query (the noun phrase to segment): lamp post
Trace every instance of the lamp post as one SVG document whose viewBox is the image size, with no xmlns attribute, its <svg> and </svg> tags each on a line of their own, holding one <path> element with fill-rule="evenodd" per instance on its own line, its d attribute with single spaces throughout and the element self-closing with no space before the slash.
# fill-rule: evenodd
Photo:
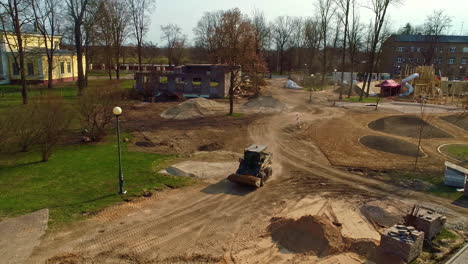
<svg viewBox="0 0 468 264">
<path fill-rule="evenodd" d="M 113 109 L 113 114 L 115 115 L 116 119 L 117 132 L 118 150 L 119 173 L 119 194 L 124 194 L 127 192 L 123 190 L 123 188 L 124 182 L 121 161 L 121 150 L 120 143 L 121 145 L 120 134 L 120 122 L 119 117 L 122 113 L 122 109 L 120 107 L 116 107 L 114 108 Z"/>
</svg>

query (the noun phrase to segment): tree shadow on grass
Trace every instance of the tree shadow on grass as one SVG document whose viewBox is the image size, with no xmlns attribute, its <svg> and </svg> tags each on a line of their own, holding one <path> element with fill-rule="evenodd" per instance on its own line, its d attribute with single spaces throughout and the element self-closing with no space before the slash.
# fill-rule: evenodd
<svg viewBox="0 0 468 264">
<path fill-rule="evenodd" d="M 201 190 L 201 192 L 208 194 L 226 194 L 238 196 L 243 196 L 255 191 L 258 188 L 251 186 L 244 185 L 233 183 L 226 179 L 224 179 L 218 182 L 219 183 L 212 184 Z"/>
<path fill-rule="evenodd" d="M 53 206 L 49 207 L 49 209 L 59 208 L 71 206 L 80 205 L 88 203 L 95 202 L 100 200 L 104 200 L 104 199 L 116 196 L 118 196 L 118 194 L 108 194 L 102 196 L 87 200 L 78 202 L 65 204 L 61 205 Z"/>
</svg>

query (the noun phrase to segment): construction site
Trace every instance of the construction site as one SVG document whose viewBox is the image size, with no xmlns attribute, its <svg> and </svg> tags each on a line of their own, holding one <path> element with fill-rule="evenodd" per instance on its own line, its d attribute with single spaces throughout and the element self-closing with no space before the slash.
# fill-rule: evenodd
<svg viewBox="0 0 468 264">
<path fill-rule="evenodd" d="M 466 144 L 468 136 L 468 119 L 461 105 L 466 99 L 456 87 L 444 88 L 444 82 L 426 79 L 426 72 L 420 72 L 420 78 L 410 81 L 415 93 L 404 100 L 384 99 L 378 106 L 361 103 L 337 103 L 336 89 L 309 92 L 303 89 L 286 89 L 287 78 L 271 78 L 257 98 L 236 98 L 235 104 L 236 117 L 226 116 L 228 105 L 224 99 L 211 100 L 199 98 L 178 102 L 152 103 L 137 102 L 130 106 L 121 123 L 133 132 L 129 148 L 136 151 L 178 155 L 177 161 L 159 173 L 194 178 L 197 183 L 189 187 L 164 191 L 148 190 L 149 195 L 107 208 L 73 225 L 43 234 L 47 227 L 47 211 L 36 217 L 41 224 L 28 218 L 8 223 L 10 230 L 29 230 L 27 235 L 12 236 L 9 245 L 0 250 L 2 255 L 15 256 L 27 263 L 334 263 L 406 263 L 416 260 L 420 263 L 440 263 L 449 259 L 468 237 L 468 200 L 454 188 L 443 191 L 452 195 L 439 195 L 431 191 L 441 187 L 432 181 L 435 176 L 443 182 L 444 162 L 448 160 L 461 166 L 465 163 L 440 151 L 439 146 L 450 144 Z M 261 168 L 255 174 L 245 169 L 253 155 L 260 155 Z M 250 180 L 239 182 L 234 173 L 252 175 Z M 418 179 L 398 177 L 410 171 L 420 175 Z M 423 106 L 414 100 L 422 96 L 432 100 Z"/>
</svg>

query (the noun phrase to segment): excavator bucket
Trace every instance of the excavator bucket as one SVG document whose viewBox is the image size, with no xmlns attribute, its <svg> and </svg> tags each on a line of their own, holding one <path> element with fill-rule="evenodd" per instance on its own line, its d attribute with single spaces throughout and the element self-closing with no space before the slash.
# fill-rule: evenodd
<svg viewBox="0 0 468 264">
<path fill-rule="evenodd" d="M 257 188 L 261 187 L 261 179 L 257 177 L 249 175 L 233 174 L 232 174 L 228 176 L 228 180 L 233 181 L 231 182 L 241 183 L 257 187 Z"/>
</svg>

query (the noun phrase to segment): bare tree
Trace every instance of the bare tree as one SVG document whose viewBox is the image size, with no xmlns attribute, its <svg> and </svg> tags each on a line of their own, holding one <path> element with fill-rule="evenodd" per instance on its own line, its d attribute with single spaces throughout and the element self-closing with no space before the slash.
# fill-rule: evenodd
<svg viewBox="0 0 468 264">
<path fill-rule="evenodd" d="M 341 80 L 339 98 L 340 102 L 342 100 L 343 90 L 342 88 L 344 81 L 345 62 L 346 56 L 347 41 L 348 31 L 348 25 L 349 17 L 350 5 L 352 2 L 352 0 L 337 0 L 337 3 L 341 10 L 343 14 L 344 20 L 344 32 L 343 37 L 342 58 L 342 69 Z M 352 77 L 351 75 L 351 79 L 352 81 Z"/>
<path fill-rule="evenodd" d="M 422 53 L 425 59 L 425 65 L 432 65 L 434 62 L 436 49 L 438 44 L 440 40 L 440 36 L 448 31 L 451 25 L 452 20 L 449 16 L 444 13 L 444 10 L 435 10 L 432 14 L 428 15 L 425 22 L 422 26 L 424 35 L 425 35 L 425 40 L 428 44 L 427 49 L 426 47 Z"/>
<path fill-rule="evenodd" d="M 31 6 L 33 11 L 34 17 L 35 25 L 42 36 L 44 44 L 44 49 L 47 57 L 48 71 L 48 87 L 50 90 L 53 86 L 53 82 L 54 58 L 55 52 L 59 47 L 59 40 L 57 37 L 59 30 L 58 25 L 60 21 L 61 17 L 61 7 L 62 2 L 59 0 L 31 0 Z"/>
<path fill-rule="evenodd" d="M 281 16 L 276 18 L 274 22 L 271 25 L 271 32 L 273 40 L 274 40 L 279 57 L 279 65 L 280 75 L 284 74 L 283 73 L 284 67 L 284 53 L 288 43 L 289 43 L 291 35 L 292 35 L 294 30 L 294 26 L 293 19 L 288 16 Z"/>
<path fill-rule="evenodd" d="M 120 79 L 120 67 L 121 63 L 122 47 L 125 41 L 129 34 L 130 28 L 130 17 L 128 3 L 129 2 L 117 0 L 101 0 L 101 14 L 103 22 L 101 24 L 101 31 L 110 39 L 115 66 L 116 79 Z"/>
<path fill-rule="evenodd" d="M 354 83 L 353 85 L 354 66 L 356 62 L 356 56 L 361 47 L 362 43 L 363 33 L 363 26 L 360 22 L 360 18 L 358 13 L 356 12 L 356 8 L 355 1 L 357 0 L 352 0 L 352 6 L 351 13 L 352 17 L 348 34 L 348 40 L 349 46 L 348 50 L 351 64 L 350 71 L 351 79 L 351 83 L 349 84 L 348 97 L 350 99 L 352 90 Z"/>
<path fill-rule="evenodd" d="M 240 66 L 242 66 L 243 73 L 253 73 L 258 72 L 258 69 L 265 67 L 263 59 L 257 55 L 255 47 L 255 29 L 250 20 L 245 16 L 237 8 L 229 10 L 210 13 L 206 13 L 199 22 L 194 31 L 196 35 L 196 43 L 205 49 L 212 58 L 217 62 L 227 64 L 229 68 L 230 74 L 229 96 L 230 102 L 230 109 L 229 114 L 232 116 L 234 108 L 234 91 L 239 88 L 241 83 L 240 72 Z"/>
<path fill-rule="evenodd" d="M 28 103 L 26 84 L 25 59 L 25 46 L 22 29 L 22 27 L 31 21 L 27 13 L 30 7 L 30 2 L 27 0 L 1 0 L 0 3 L 1 7 L 0 16 L 4 37 L 5 40 L 15 64 L 14 67 L 19 70 L 20 76 L 20 81 L 22 89 L 22 99 L 24 105 Z M 10 36 L 11 32 L 13 35 L 12 39 Z"/>
<path fill-rule="evenodd" d="M 269 48 L 271 33 L 265 18 L 264 13 L 256 9 L 253 14 L 252 17 L 252 23 L 255 29 L 255 47 L 257 54 L 261 54 L 262 53 L 267 49 Z"/>
<path fill-rule="evenodd" d="M 376 65 L 375 65 L 377 46 L 379 42 L 380 38 L 381 31 L 384 24 L 387 13 L 388 5 L 401 2 L 401 0 L 370 0 L 370 6 L 366 7 L 373 12 L 374 16 L 374 21 L 373 19 L 374 24 L 372 29 L 369 30 L 372 32 L 372 37 L 370 55 L 368 73 L 370 76 L 367 81 L 367 87 L 366 96 L 370 95 L 369 94 L 370 84 L 372 79 L 371 77 Z M 364 90 L 364 86 L 360 95 L 359 101 L 362 101 Z"/>
<path fill-rule="evenodd" d="M 84 52 L 83 43 L 83 27 L 85 20 L 85 16 L 88 11 L 90 0 L 65 0 L 67 7 L 67 12 L 72 21 L 73 27 L 74 42 L 77 56 L 77 60 L 78 78 L 77 82 L 78 88 L 78 95 L 82 95 L 84 89 L 86 85 L 85 73 L 83 67 L 83 56 Z"/>
<path fill-rule="evenodd" d="M 144 39 L 148 30 L 150 23 L 150 19 L 148 15 L 154 8 L 155 4 L 155 0 L 129 0 L 129 5 L 130 13 L 132 18 L 133 34 L 137 44 L 137 55 L 138 59 L 139 71 L 143 70 L 142 69 L 142 48 L 144 43 Z"/>
<path fill-rule="evenodd" d="M 320 24 L 317 17 L 313 17 L 305 19 L 304 24 L 304 36 L 305 46 L 309 53 L 309 62 L 308 60 L 309 73 L 312 73 L 314 68 L 315 58 L 321 44 L 322 40 L 320 29 Z"/>
<path fill-rule="evenodd" d="M 317 0 L 316 4 L 318 9 L 319 16 L 320 22 L 320 26 L 321 36 L 323 45 L 322 74 L 322 88 L 325 84 L 325 79 L 327 72 L 328 67 L 327 54 L 328 47 L 327 42 L 329 36 L 330 26 L 333 17 L 336 11 L 333 4 L 335 2 L 332 0 Z"/>
<path fill-rule="evenodd" d="M 161 28 L 162 34 L 161 39 L 166 41 L 167 45 L 166 47 L 167 49 L 167 55 L 169 63 L 169 66 L 172 66 L 174 61 L 174 52 L 177 46 L 181 44 L 181 43 L 185 43 L 185 39 L 182 34 L 181 32 L 181 28 L 178 26 L 174 24 L 169 24 L 165 26 L 161 26 Z"/>
</svg>

